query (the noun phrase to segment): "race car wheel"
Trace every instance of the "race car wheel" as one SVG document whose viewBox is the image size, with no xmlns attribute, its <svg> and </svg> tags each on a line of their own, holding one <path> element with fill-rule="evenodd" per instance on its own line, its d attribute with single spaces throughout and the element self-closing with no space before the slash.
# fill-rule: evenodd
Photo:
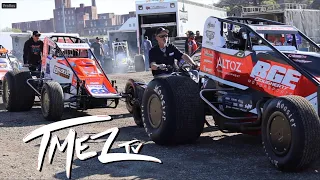
<svg viewBox="0 0 320 180">
<path fill-rule="evenodd" d="M 133 111 L 133 106 L 135 101 L 138 101 L 138 97 L 137 90 L 135 82 L 144 82 L 143 80 L 135 79 L 129 79 L 126 84 L 125 89 L 125 93 L 127 94 L 126 101 L 126 107 L 130 114 L 131 113 L 132 115 Z"/>
<path fill-rule="evenodd" d="M 41 107 L 42 113 L 45 119 L 51 121 L 60 121 L 63 114 L 64 106 L 64 102 L 63 97 L 64 99 L 63 91 L 61 86 L 58 82 L 50 81 L 45 83 L 42 89 L 41 94 Z"/>
<path fill-rule="evenodd" d="M 309 101 L 302 97 L 290 95 L 278 98 L 276 98 L 269 102 L 263 114 L 262 131 L 262 141 L 264 150 L 272 164 L 278 169 L 282 171 L 296 171 L 305 169 L 317 159 L 320 157 L 320 120 L 315 110 Z"/>
<path fill-rule="evenodd" d="M 24 71 L 25 72 L 14 71 L 10 71 L 6 73 L 6 74 L 3 81 L 3 102 L 6 109 L 11 112 L 28 111 L 32 108 L 33 104 L 34 104 L 35 94 L 34 90 L 27 84 L 27 80 L 32 78 L 30 74 L 30 72 Z"/>
<path fill-rule="evenodd" d="M 134 119 L 134 121 L 138 127 L 143 127 L 143 123 L 142 119 L 141 110 L 140 104 L 136 101 L 133 106 L 133 110 L 132 114 Z"/>
<path fill-rule="evenodd" d="M 145 129 L 150 138 L 156 143 L 161 145 L 193 143 L 198 139 L 203 129 L 205 117 L 204 112 L 203 105 L 200 98 L 198 85 L 189 77 L 179 76 L 170 76 L 165 78 L 157 78 L 152 80 L 148 85 L 144 93 L 142 101 L 142 118 Z"/>
<path fill-rule="evenodd" d="M 145 59 L 143 55 L 136 55 L 134 58 L 134 62 L 135 70 L 136 72 L 140 72 L 145 71 Z"/>
</svg>

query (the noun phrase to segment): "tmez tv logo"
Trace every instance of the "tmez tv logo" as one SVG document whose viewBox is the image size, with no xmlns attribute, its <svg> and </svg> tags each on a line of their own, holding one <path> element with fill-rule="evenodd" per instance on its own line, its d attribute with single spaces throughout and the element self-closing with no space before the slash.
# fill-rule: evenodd
<svg viewBox="0 0 320 180">
<path fill-rule="evenodd" d="M 261 83 L 272 87 L 273 88 L 281 89 L 285 90 L 289 89 L 294 90 L 296 86 L 295 82 L 296 84 L 300 79 L 302 74 L 295 70 L 286 68 L 278 65 L 272 65 L 269 63 L 262 61 L 258 61 L 254 67 L 250 75 L 257 83 Z"/>
</svg>

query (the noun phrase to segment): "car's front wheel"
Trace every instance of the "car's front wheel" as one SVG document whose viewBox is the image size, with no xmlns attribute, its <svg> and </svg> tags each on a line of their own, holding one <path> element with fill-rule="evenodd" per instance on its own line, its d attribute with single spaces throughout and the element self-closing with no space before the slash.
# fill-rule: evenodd
<svg viewBox="0 0 320 180">
<path fill-rule="evenodd" d="M 280 170 L 285 171 L 298 171 L 306 168 L 320 157 L 320 120 L 313 106 L 303 97 L 290 95 L 273 99 L 267 106 L 263 114 L 262 133 L 262 137 L 263 147 L 267 156 L 273 165 Z"/>
</svg>

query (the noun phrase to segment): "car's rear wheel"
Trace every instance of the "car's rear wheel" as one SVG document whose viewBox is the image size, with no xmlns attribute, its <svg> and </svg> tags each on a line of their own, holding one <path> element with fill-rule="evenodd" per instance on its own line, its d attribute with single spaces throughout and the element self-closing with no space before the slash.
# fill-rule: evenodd
<svg viewBox="0 0 320 180">
<path fill-rule="evenodd" d="M 35 93 L 33 89 L 27 84 L 27 80 L 32 78 L 29 72 L 10 71 L 6 73 L 6 74 L 3 81 L 3 101 L 4 105 L 7 110 L 12 112 L 25 111 L 29 111 L 32 107 L 34 103 L 35 95 Z"/>
<path fill-rule="evenodd" d="M 277 168 L 282 171 L 298 171 L 306 168 L 320 157 L 320 120 L 313 106 L 304 97 L 290 95 L 274 99 L 268 103 L 263 115 L 262 132 L 262 137 L 263 147 L 271 163 Z"/>
<path fill-rule="evenodd" d="M 52 81 L 50 81 L 45 83 L 42 89 L 41 94 L 41 107 L 42 113 L 45 119 L 51 121 L 57 121 L 61 120 L 63 114 L 64 106 L 64 97 L 62 88 L 60 84 L 56 82 Z"/>
<path fill-rule="evenodd" d="M 203 107 L 199 93 L 199 89 L 197 84 L 193 80 L 188 77 L 180 76 L 171 76 L 164 78 L 157 78 L 152 80 L 148 85 L 144 93 L 142 101 L 142 118 L 145 129 L 150 138 L 156 143 L 161 145 L 193 143 L 199 138 L 203 130 L 205 117 Z"/>
</svg>

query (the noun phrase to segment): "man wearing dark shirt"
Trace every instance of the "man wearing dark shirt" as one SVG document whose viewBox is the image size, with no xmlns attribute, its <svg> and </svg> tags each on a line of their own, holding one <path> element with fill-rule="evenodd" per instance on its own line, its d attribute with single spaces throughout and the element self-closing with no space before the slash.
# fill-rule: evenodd
<svg viewBox="0 0 320 180">
<path fill-rule="evenodd" d="M 176 58 L 179 62 L 182 59 L 188 63 L 194 66 L 197 66 L 195 62 L 187 55 L 178 50 L 177 47 L 172 44 L 168 44 L 168 35 L 169 31 L 161 27 L 157 29 L 156 34 L 156 40 L 158 41 L 158 45 L 154 46 L 149 52 L 149 58 L 153 76 L 155 76 L 165 74 L 169 74 L 173 72 L 173 70 L 171 69 L 166 70 L 166 65 L 174 66 L 174 61 Z"/>
<path fill-rule="evenodd" d="M 29 66 L 30 71 L 35 71 L 36 69 L 40 70 L 41 64 L 41 57 L 43 50 L 43 42 L 40 40 L 39 39 L 41 35 L 39 31 L 33 31 L 32 37 L 24 43 L 23 56 L 24 66 Z"/>
<path fill-rule="evenodd" d="M 96 42 L 95 42 L 91 44 L 91 48 L 93 48 L 95 57 L 96 57 L 100 64 L 102 63 L 103 59 L 104 52 L 102 43 L 100 42 L 100 38 L 98 37 L 96 37 Z"/>
</svg>

